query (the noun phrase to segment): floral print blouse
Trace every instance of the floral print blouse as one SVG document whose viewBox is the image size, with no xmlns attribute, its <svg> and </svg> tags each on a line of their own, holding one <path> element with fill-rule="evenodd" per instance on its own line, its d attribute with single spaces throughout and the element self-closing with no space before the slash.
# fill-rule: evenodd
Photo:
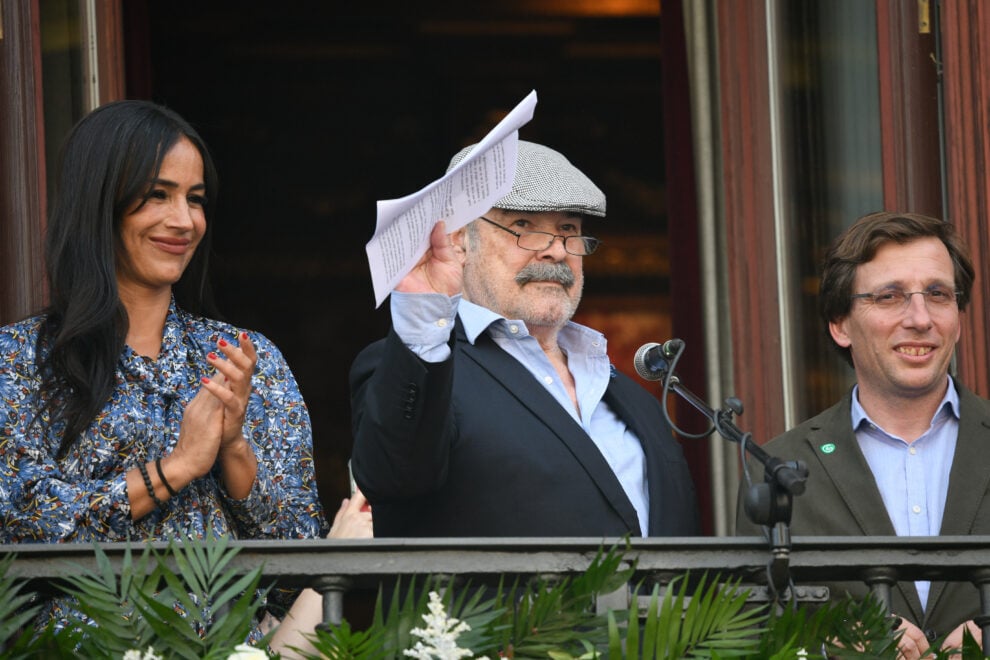
<svg viewBox="0 0 990 660">
<path fill-rule="evenodd" d="M 208 530 L 242 539 L 293 539 L 325 536 L 328 529 L 316 488 L 309 414 L 294 378 L 279 350 L 264 335 L 248 333 L 259 354 L 243 431 L 258 459 L 257 477 L 247 498 L 234 500 L 225 492 L 218 468 L 189 484 L 162 506 L 139 520 L 132 520 L 125 478 L 126 471 L 170 453 L 177 442 L 183 409 L 199 390 L 202 377 L 215 375 L 205 358 L 221 338 L 236 344 L 238 329 L 225 323 L 191 315 L 176 307 L 174 299 L 168 312 L 161 351 L 156 361 L 139 355 L 126 345 L 117 365 L 115 390 L 103 409 L 62 460 L 56 459 L 63 424 L 51 424 L 39 401 L 40 380 L 36 364 L 37 337 L 44 319 L 36 317 L 0 328 L 0 543 L 121 541 L 128 539 L 165 540 L 173 537 L 204 536 Z"/>
</svg>

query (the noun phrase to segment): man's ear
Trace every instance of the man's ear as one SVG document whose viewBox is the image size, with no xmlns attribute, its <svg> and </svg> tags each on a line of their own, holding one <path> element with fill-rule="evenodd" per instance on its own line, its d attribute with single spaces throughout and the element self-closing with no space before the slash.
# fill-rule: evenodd
<svg viewBox="0 0 990 660">
<path fill-rule="evenodd" d="M 466 261 L 466 249 L 468 240 L 466 227 L 462 227 L 450 234 L 451 243 L 462 264 Z"/>
<path fill-rule="evenodd" d="M 846 322 L 848 317 L 845 317 L 829 322 L 829 331 L 834 341 L 840 346 L 844 348 L 849 348 L 851 345 L 851 340 L 846 330 Z"/>
</svg>

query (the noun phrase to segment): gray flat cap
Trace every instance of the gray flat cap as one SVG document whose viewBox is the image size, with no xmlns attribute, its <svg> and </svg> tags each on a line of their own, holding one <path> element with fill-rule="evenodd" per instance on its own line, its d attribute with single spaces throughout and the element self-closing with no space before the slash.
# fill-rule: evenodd
<svg viewBox="0 0 990 660">
<path fill-rule="evenodd" d="M 531 212 L 568 212 L 604 217 L 606 210 L 606 199 L 604 193 L 586 176 L 557 151 L 535 143 L 519 140 L 516 174 L 511 191 L 494 204 L 494 208 Z M 464 159 L 474 145 L 469 145 L 456 154 L 451 160 L 448 171 Z"/>
</svg>

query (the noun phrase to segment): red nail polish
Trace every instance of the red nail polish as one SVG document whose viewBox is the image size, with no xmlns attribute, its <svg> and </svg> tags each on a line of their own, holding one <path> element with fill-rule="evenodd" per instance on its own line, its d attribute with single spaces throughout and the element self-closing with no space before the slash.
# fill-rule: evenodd
<svg viewBox="0 0 990 660">
<path fill-rule="evenodd" d="M 227 346 L 227 342 L 223 339 L 221 339 L 218 341 L 218 345 L 222 347 L 223 347 Z"/>
<path fill-rule="evenodd" d="M 205 384 L 210 382 L 210 379 L 207 377 L 205 376 L 201 378 L 202 382 Z"/>
<path fill-rule="evenodd" d="M 217 354 L 216 353 L 212 351 L 208 353 L 208 359 L 213 360 L 217 360 L 218 358 Z"/>
<path fill-rule="evenodd" d="M 240 336 L 242 340 L 244 340 L 248 339 L 248 337 L 247 333 L 242 331 Z"/>
</svg>

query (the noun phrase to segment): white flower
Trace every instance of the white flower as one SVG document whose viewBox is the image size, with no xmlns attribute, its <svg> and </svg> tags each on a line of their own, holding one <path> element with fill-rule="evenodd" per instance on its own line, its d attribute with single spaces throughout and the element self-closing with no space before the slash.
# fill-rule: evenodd
<svg viewBox="0 0 990 660">
<path fill-rule="evenodd" d="M 457 660 L 461 658 L 471 657 L 471 650 L 458 648 L 456 640 L 460 633 L 471 629 L 468 624 L 452 617 L 448 617 L 439 596 L 436 591 L 430 591 L 429 613 L 422 615 L 427 628 L 414 628 L 409 633 L 421 639 L 413 648 L 404 651 L 404 655 L 424 660 Z"/>
<path fill-rule="evenodd" d="M 248 644 L 240 644 L 235 647 L 234 652 L 229 655 L 227 660 L 268 660 L 269 656 L 264 650 L 254 647 Z"/>
<path fill-rule="evenodd" d="M 137 649 L 133 649 L 126 651 L 123 657 L 123 660 L 164 660 L 163 656 L 156 655 L 153 647 L 149 646 L 144 653 Z"/>
<path fill-rule="evenodd" d="M 806 650 L 802 648 L 798 650 L 796 654 L 796 658 L 799 659 L 808 658 L 808 654 Z"/>
</svg>

